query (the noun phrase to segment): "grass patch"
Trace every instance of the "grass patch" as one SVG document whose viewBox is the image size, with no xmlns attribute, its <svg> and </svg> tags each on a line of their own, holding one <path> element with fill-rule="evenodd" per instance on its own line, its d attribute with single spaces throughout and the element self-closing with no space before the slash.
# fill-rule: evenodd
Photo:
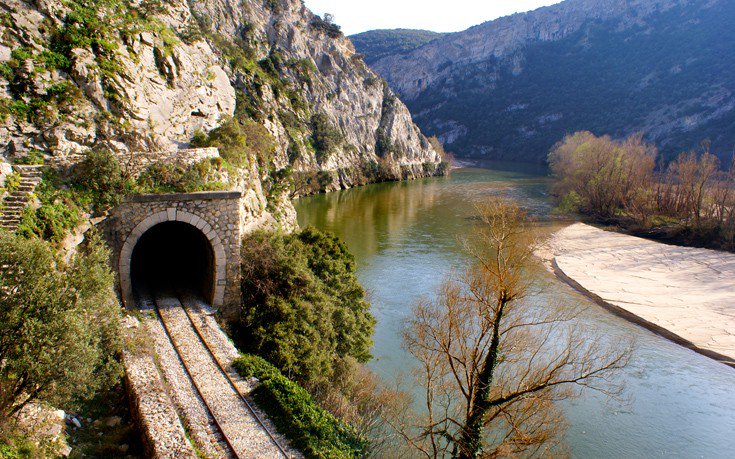
<svg viewBox="0 0 735 459">
<path fill-rule="evenodd" d="M 361 457 L 365 455 L 368 440 L 363 438 L 349 425 L 341 421 L 320 407 L 316 403 L 306 390 L 286 377 L 275 367 L 260 357 L 245 354 L 235 360 L 234 367 L 244 377 L 255 377 L 261 381 L 252 394 L 256 402 L 270 417 L 280 432 L 287 436 L 294 446 L 308 458 L 332 459 Z"/>
</svg>

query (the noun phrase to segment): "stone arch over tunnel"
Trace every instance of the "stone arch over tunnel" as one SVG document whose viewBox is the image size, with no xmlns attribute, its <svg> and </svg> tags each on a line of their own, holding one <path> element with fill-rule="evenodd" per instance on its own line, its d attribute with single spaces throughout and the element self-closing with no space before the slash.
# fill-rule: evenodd
<svg viewBox="0 0 735 459">
<path fill-rule="evenodd" d="M 208 303 L 213 304 L 215 284 L 214 272 L 215 268 L 213 249 L 209 240 L 199 229 L 189 224 L 177 221 L 166 221 L 151 227 L 138 239 L 131 256 L 131 285 L 134 292 L 143 286 L 152 292 L 169 291 L 173 293 L 184 292 L 194 294 Z"/>
<path fill-rule="evenodd" d="M 154 283 L 153 287 L 162 286 L 168 283 L 171 287 L 188 286 L 182 283 L 187 280 L 205 300 L 217 307 L 224 305 L 227 260 L 223 243 L 217 233 L 207 221 L 198 216 L 180 209 L 170 208 L 165 211 L 152 214 L 136 225 L 123 244 L 119 260 L 120 286 L 123 299 L 127 306 L 132 307 L 135 303 L 134 288 L 143 280 Z M 169 272 L 160 272 L 161 268 Z"/>
</svg>

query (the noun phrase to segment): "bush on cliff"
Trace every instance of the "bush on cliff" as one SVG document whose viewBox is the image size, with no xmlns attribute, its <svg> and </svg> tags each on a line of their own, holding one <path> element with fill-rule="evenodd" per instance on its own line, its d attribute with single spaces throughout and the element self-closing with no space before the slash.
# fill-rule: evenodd
<svg viewBox="0 0 735 459">
<path fill-rule="evenodd" d="M 235 167 L 244 167 L 254 159 L 263 170 L 267 169 L 271 162 L 276 148 L 274 138 L 265 127 L 244 117 L 227 119 L 220 126 L 209 132 L 209 134 L 197 133 L 192 140 L 192 145 L 196 147 L 217 147 L 222 158 L 229 164 Z"/>
<path fill-rule="evenodd" d="M 88 199 L 71 190 L 65 188 L 57 172 L 51 168 L 44 171 L 43 180 L 37 187 L 34 193 L 40 202 L 39 207 L 26 207 L 21 215 L 21 221 L 17 230 L 18 234 L 28 238 L 36 237 L 59 244 L 63 241 L 70 232 L 84 222 L 84 213 L 88 205 Z"/>
<path fill-rule="evenodd" d="M 353 369 L 355 362 L 366 362 L 371 358 L 370 351 L 375 320 L 370 313 L 363 289 L 355 277 L 355 260 L 338 237 L 310 228 L 288 235 L 259 232 L 244 238 L 242 248 L 242 291 L 243 299 L 240 322 L 234 327 L 236 341 L 242 350 L 264 357 L 290 377 L 307 386 L 324 384 Z"/>
<path fill-rule="evenodd" d="M 342 458 L 363 457 L 368 443 L 349 425 L 344 423 L 317 405 L 306 390 L 286 377 L 275 367 L 260 357 L 249 355 L 243 355 L 234 362 L 235 369 L 244 377 L 255 377 L 261 381 L 252 393 L 257 405 L 265 410 L 280 432 L 286 435 L 294 446 L 308 458 Z"/>
<path fill-rule="evenodd" d="M 218 179 L 222 178 L 217 170 L 219 157 L 214 159 L 204 159 L 198 162 L 186 165 L 175 163 L 156 162 L 152 164 L 143 171 L 135 183 L 137 193 L 176 193 L 180 192 L 187 193 L 203 191 L 210 191 L 227 189 L 228 185 Z"/>
<path fill-rule="evenodd" d="M 86 153 L 84 160 L 72 168 L 71 175 L 71 183 L 78 191 L 89 194 L 92 198 L 92 203 L 96 211 L 101 212 L 118 205 L 130 184 L 125 183 L 129 180 L 123 172 L 119 159 L 111 152 L 107 150 L 97 151 L 91 150 Z"/>
<path fill-rule="evenodd" d="M 341 147 L 344 142 L 344 134 L 338 128 L 333 125 L 326 114 L 318 113 L 311 117 L 311 128 L 313 132 L 311 139 L 316 151 L 316 159 L 321 164 L 325 162 L 331 154 Z"/>
<path fill-rule="evenodd" d="M 50 244 L 36 238 L 26 239 L 0 230 L 0 425 L 33 400 L 45 401 L 66 409 L 74 408 L 80 402 L 91 398 L 98 392 L 115 384 L 121 374 L 121 365 L 117 359 L 121 346 L 118 332 L 119 322 L 119 305 L 112 289 L 113 277 L 107 265 L 108 254 L 97 237 L 89 237 L 87 246 L 68 263 L 58 258 Z"/>
</svg>

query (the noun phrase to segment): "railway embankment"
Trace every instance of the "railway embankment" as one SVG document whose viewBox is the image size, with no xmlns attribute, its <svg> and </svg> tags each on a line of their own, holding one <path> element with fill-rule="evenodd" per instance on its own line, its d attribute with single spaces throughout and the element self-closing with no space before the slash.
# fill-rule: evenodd
<svg viewBox="0 0 735 459">
<path fill-rule="evenodd" d="M 126 384 L 135 417 L 143 438 L 147 456 L 161 458 L 197 457 L 203 455 L 209 457 L 299 457 L 298 453 L 290 449 L 265 416 L 249 400 L 249 394 L 257 381 L 244 381 L 232 367 L 232 361 L 240 355 L 219 327 L 210 310 L 193 297 L 165 295 L 152 296 L 143 293 L 138 299 L 140 323 L 129 325 L 138 328 L 138 345 L 126 354 Z"/>
</svg>

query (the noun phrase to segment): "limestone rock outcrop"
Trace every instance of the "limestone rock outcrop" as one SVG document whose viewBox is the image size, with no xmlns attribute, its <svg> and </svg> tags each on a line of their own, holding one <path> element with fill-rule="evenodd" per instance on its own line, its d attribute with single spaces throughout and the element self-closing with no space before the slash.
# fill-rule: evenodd
<svg viewBox="0 0 735 459">
<path fill-rule="evenodd" d="M 622 17 L 621 27 L 629 26 L 652 13 L 665 11 L 677 4 L 688 3 L 688 0 L 573 0 L 527 13 L 516 14 L 478 25 L 460 33 L 447 35 L 424 46 L 406 56 L 389 56 L 377 62 L 374 67 L 406 100 L 413 100 L 425 89 L 439 80 L 449 75 L 455 70 L 454 66 L 477 64 L 492 58 L 502 59 L 519 51 L 529 43 L 554 41 L 559 40 L 577 31 L 585 24 L 591 21 L 602 21 Z"/>
<path fill-rule="evenodd" d="M 233 117 L 262 125 L 272 138 L 273 152 L 229 178 L 247 195 L 253 221 L 292 226 L 296 219 L 288 196 L 352 186 L 378 180 L 412 178 L 436 173 L 442 159 L 412 121 L 409 111 L 366 65 L 337 27 L 313 14 L 299 0 L 205 0 L 200 2 L 170 1 L 99 0 L 63 2 L 59 0 L 0 0 L 0 145 L 4 156 L 22 155 L 35 149 L 51 156 L 72 158 L 89 149 L 106 149 L 118 152 L 168 152 L 187 147 L 196 133 L 207 133 Z M 302 177 L 303 187 L 282 184 L 291 173 Z M 324 135 L 330 143 L 319 144 L 318 135 Z"/>
</svg>

